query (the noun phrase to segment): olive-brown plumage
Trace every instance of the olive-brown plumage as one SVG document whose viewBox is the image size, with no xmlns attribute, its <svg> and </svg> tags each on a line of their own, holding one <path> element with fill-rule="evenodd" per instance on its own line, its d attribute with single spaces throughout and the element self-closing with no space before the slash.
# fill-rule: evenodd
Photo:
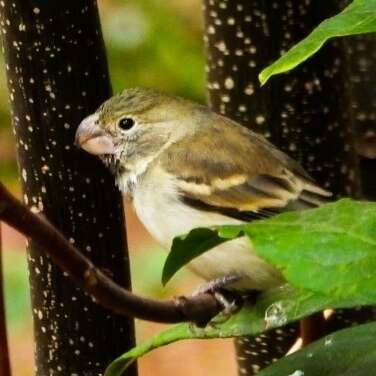
<svg viewBox="0 0 376 376">
<path fill-rule="evenodd" d="M 280 211 L 309 208 L 317 205 L 330 194 L 317 186 L 298 163 L 276 148 L 265 139 L 229 119 L 214 113 L 207 108 L 192 102 L 146 89 L 129 89 L 104 103 L 97 112 L 85 119 L 77 130 L 76 141 L 84 149 L 101 157 L 114 171 L 119 188 L 131 199 L 138 216 L 155 239 L 165 247 L 169 247 L 174 237 L 197 227 L 238 223 L 256 218 L 261 218 Z M 242 289 L 266 289 L 284 282 L 280 273 L 253 253 L 251 243 L 242 238 L 221 245 L 192 261 L 190 265 L 195 271 L 206 279 L 212 279 L 234 274 L 242 277 L 232 287 Z"/>
</svg>

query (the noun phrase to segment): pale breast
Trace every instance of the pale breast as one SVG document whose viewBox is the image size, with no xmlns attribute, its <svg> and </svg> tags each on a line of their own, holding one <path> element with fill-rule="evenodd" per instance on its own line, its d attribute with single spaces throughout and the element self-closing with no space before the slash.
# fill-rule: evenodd
<svg viewBox="0 0 376 376">
<path fill-rule="evenodd" d="M 168 250 L 174 237 L 187 233 L 194 228 L 228 224 L 240 224 L 240 221 L 218 214 L 198 210 L 182 203 L 179 198 L 173 178 L 156 166 L 146 173 L 137 184 L 133 192 L 133 205 L 138 217 L 156 241 Z M 206 253 L 189 263 L 190 268 L 206 280 L 210 280 L 231 274 L 240 274 L 245 277 L 233 287 L 244 289 L 264 289 L 281 284 L 282 280 L 281 275 L 272 267 L 252 252 L 250 242 L 243 237 L 223 244 Z"/>
<path fill-rule="evenodd" d="M 232 224 L 242 223 L 241 222 L 218 214 L 200 211 L 182 203 L 179 197 L 176 185 L 172 176 L 158 167 L 154 167 L 143 176 L 138 183 L 133 192 L 133 205 L 138 216 L 141 221 L 154 238 L 165 247 L 169 248 L 174 237 L 184 234 L 197 227 L 206 227 L 211 225 Z"/>
</svg>

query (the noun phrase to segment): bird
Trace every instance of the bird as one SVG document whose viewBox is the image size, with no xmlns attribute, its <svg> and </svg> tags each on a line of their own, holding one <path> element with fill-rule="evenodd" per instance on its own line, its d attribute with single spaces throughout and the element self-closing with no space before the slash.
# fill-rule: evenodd
<svg viewBox="0 0 376 376">
<path fill-rule="evenodd" d="M 270 143 L 267 139 L 232 120 L 214 112 L 205 106 L 180 97 L 145 88 L 130 88 L 108 99 L 92 114 L 83 119 L 76 130 L 75 141 L 77 146 L 101 159 L 114 175 L 116 183 L 123 195 L 129 199 L 138 217 L 153 238 L 164 248 L 169 249 L 175 237 L 187 233 L 195 228 L 244 223 L 269 217 L 280 212 L 313 208 L 328 200 L 331 193 L 318 186 L 308 173 L 293 159 Z M 256 254 L 251 240 L 241 237 L 217 246 L 191 261 L 187 266 L 209 283 L 217 281 L 221 287 L 240 292 L 268 290 L 286 283 L 281 272 Z"/>
</svg>

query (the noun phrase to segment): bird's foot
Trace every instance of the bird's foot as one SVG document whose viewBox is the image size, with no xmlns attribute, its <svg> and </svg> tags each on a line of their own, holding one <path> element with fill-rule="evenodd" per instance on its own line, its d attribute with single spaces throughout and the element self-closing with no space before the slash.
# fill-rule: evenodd
<svg viewBox="0 0 376 376">
<path fill-rule="evenodd" d="M 223 306 L 223 310 L 208 323 L 210 325 L 214 327 L 219 324 L 226 322 L 229 318 L 240 310 L 243 305 L 243 300 L 242 296 L 238 293 L 234 291 L 229 291 L 224 289 L 222 290 L 214 292 L 214 296 L 219 303 L 219 304 Z"/>
<path fill-rule="evenodd" d="M 211 325 L 209 326 L 215 326 L 222 323 L 226 321 L 235 313 L 242 307 L 243 301 L 241 294 L 231 290 L 225 288 L 237 282 L 243 278 L 242 276 L 238 275 L 230 275 L 212 280 L 204 284 L 194 291 L 192 295 L 195 296 L 206 293 L 212 294 L 218 302 L 224 309 L 216 316 L 208 322 L 201 326 Z"/>
</svg>

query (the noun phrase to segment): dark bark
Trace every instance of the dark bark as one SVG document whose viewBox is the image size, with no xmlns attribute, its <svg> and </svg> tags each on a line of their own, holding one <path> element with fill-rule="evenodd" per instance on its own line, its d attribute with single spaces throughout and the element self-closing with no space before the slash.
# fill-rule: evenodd
<svg viewBox="0 0 376 376">
<path fill-rule="evenodd" d="M 1 24 L 13 124 L 16 136 L 18 157 L 24 201 L 33 211 L 41 213 L 60 229 L 70 241 L 85 251 L 87 256 L 118 283 L 126 288 L 130 286 L 128 263 L 121 198 L 110 175 L 100 163 L 73 146 L 75 129 L 79 122 L 111 94 L 105 53 L 95 1 L 85 0 L 52 1 L 42 2 L 35 0 L 5 0 L 0 2 Z M 127 318 L 114 315 L 94 303 L 38 249 L 37 244 L 31 243 L 29 247 L 29 266 L 36 349 L 36 374 L 41 376 L 50 375 L 100 375 L 111 360 L 134 344 L 134 334 L 133 323 Z M 133 375 L 137 372 L 133 368 L 126 374 Z"/>
<path fill-rule="evenodd" d="M 238 121 L 242 124 L 265 135 L 275 144 L 299 161 L 322 186 L 333 191 L 338 197 L 343 195 L 357 197 L 360 192 L 357 159 L 354 152 L 350 105 L 346 81 L 347 75 L 343 46 L 339 41 L 329 43 L 313 58 L 288 74 L 273 78 L 266 86 L 261 88 L 257 77 L 260 71 L 295 43 L 303 38 L 322 20 L 337 13 L 341 8 L 339 0 L 329 0 L 324 3 L 310 0 L 303 2 L 288 1 L 284 2 L 256 0 L 218 1 L 205 0 L 204 9 L 206 26 L 207 64 L 209 100 L 213 109 Z M 251 375 L 264 366 L 284 354 L 292 344 L 298 331 L 297 325 L 292 325 L 283 331 L 273 331 L 256 338 L 240 339 L 237 343 L 239 373 Z M 309 333 L 306 338 L 317 337 L 320 333 Z M 305 323 L 303 328 L 312 328 Z"/>
<path fill-rule="evenodd" d="M 338 1 L 334 0 L 326 2 L 324 6 L 312 1 L 301 3 L 288 2 L 284 3 L 257 1 L 239 1 L 229 2 L 227 8 L 221 9 L 219 5 L 208 6 L 206 14 L 208 49 L 208 86 L 211 106 L 216 110 L 265 135 L 275 144 L 302 163 L 307 170 L 324 186 L 337 194 L 348 195 L 358 192 L 357 177 L 357 167 L 351 144 L 349 102 L 346 81 L 346 68 L 343 62 L 343 51 L 339 43 L 331 43 L 313 58 L 289 74 L 276 77 L 264 87 L 260 87 L 257 76 L 262 69 L 290 47 L 305 36 L 323 19 L 334 14 L 339 10 Z M 214 17 L 209 14 L 214 11 L 218 13 L 218 17 Z M 216 25 L 216 20 L 221 20 L 222 25 Z M 232 18 L 236 24 L 229 23 Z"/>
<path fill-rule="evenodd" d="M 350 85 L 350 97 L 352 112 L 354 131 L 355 149 L 359 162 L 361 189 L 361 197 L 370 200 L 376 200 L 376 73 L 375 69 L 376 59 L 376 39 L 373 33 L 344 39 L 345 48 L 349 70 L 348 80 Z M 336 310 L 335 314 L 330 317 L 326 324 L 328 331 L 333 331 L 341 329 L 348 326 L 376 320 L 376 307 L 360 307 L 356 309 L 346 310 Z"/>
<path fill-rule="evenodd" d="M 363 197 L 370 200 L 376 200 L 376 68 L 376 38 L 374 34 L 368 34 L 370 35 L 358 36 L 346 39 L 346 49 L 349 61 L 351 94 L 351 102 L 353 110 L 356 139 L 356 150 L 359 155 Z"/>
<path fill-rule="evenodd" d="M 6 317 L 5 301 L 4 290 L 4 283 L 3 272 L 2 259 L 3 255 L 2 250 L 2 246 L 1 225 L 0 228 L 0 376 L 11 376 L 11 372 L 10 363 L 8 342 L 7 338 Z"/>
<path fill-rule="evenodd" d="M 28 208 L 13 196 L 0 182 L 0 219 L 36 243 L 45 254 L 49 255 L 52 261 L 70 276 L 75 282 L 91 295 L 95 302 L 107 308 L 116 313 L 142 319 L 156 322 L 173 323 L 186 321 L 195 323 L 199 325 L 205 325 L 224 308 L 221 305 L 213 295 L 208 293 L 195 295 L 190 297 L 181 297 L 165 301 L 149 299 L 133 294 L 115 282 L 97 267 L 68 240 L 64 236 L 60 231 L 44 218 L 31 212 Z"/>
</svg>

